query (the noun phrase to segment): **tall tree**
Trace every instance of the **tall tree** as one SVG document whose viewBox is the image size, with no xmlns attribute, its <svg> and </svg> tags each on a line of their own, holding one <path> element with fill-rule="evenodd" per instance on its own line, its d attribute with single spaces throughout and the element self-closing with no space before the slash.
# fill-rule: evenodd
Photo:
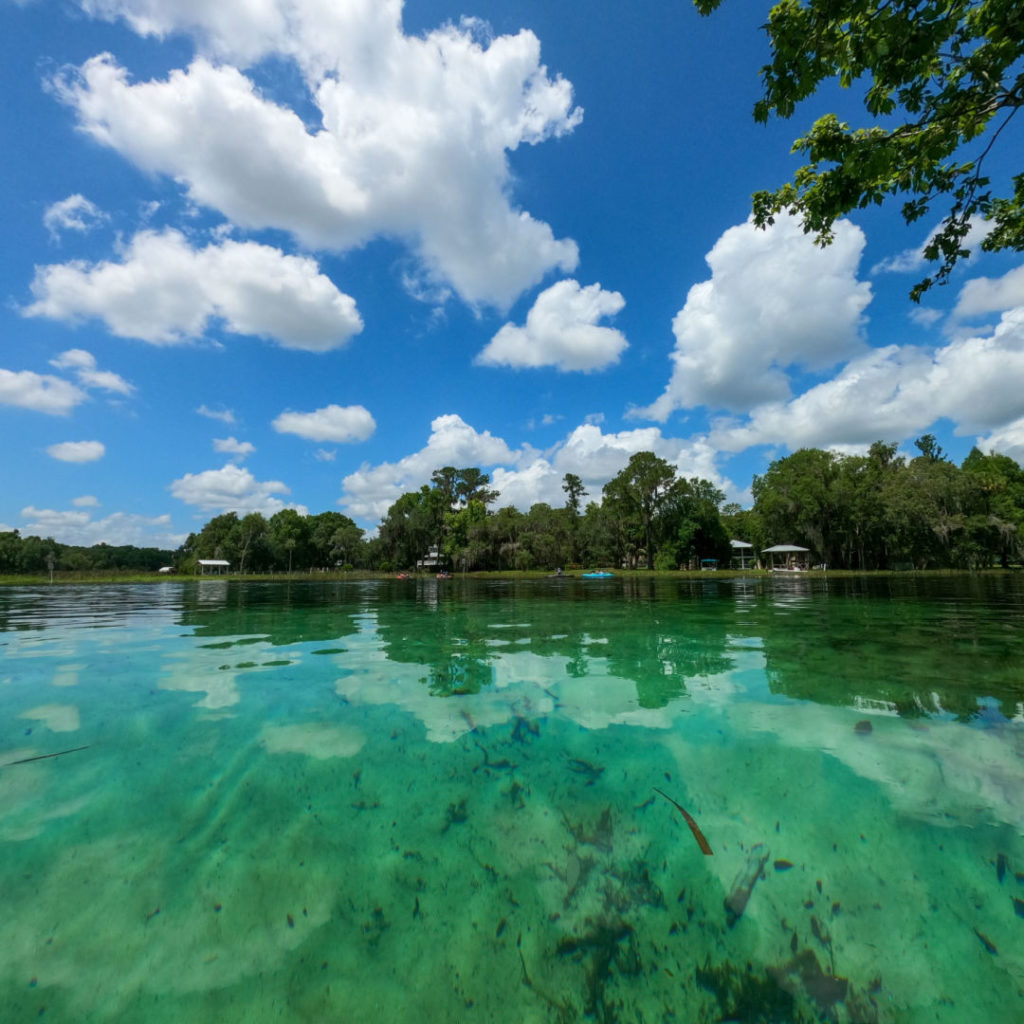
<svg viewBox="0 0 1024 1024">
<path fill-rule="evenodd" d="M 488 474 L 482 473 L 478 467 L 466 467 L 458 470 L 455 491 L 456 497 L 463 506 L 468 506 L 470 502 L 477 501 L 486 507 L 498 498 L 500 491 L 489 489 L 490 479 Z"/>
<path fill-rule="evenodd" d="M 820 118 L 792 147 L 809 161 L 778 190 L 754 193 L 754 221 L 763 228 L 783 209 L 801 216 L 806 230 L 828 244 L 836 218 L 900 195 L 907 224 L 927 215 L 936 201 L 947 204 L 940 226 L 925 245 L 925 257 L 938 263 L 937 272 L 918 283 L 910 294 L 916 301 L 933 283 L 946 281 L 956 263 L 970 253 L 963 245 L 973 220 L 989 220 L 993 228 L 980 246 L 987 251 L 1024 249 L 1024 174 L 1015 175 L 1011 194 L 996 195 L 986 174 L 985 159 L 1024 100 L 1024 7 L 1016 0 L 782 0 L 773 7 L 766 25 L 772 60 L 762 68 L 763 94 L 753 110 L 756 121 L 766 122 L 772 115 L 789 119 L 798 104 L 831 78 L 844 87 L 865 80 L 864 104 L 871 123 L 854 129 L 832 113 Z M 715 10 L 724 0 L 694 0 L 703 15 Z"/>
<path fill-rule="evenodd" d="M 656 523 L 676 478 L 674 469 L 667 461 L 650 452 L 638 452 L 631 457 L 626 467 L 603 487 L 604 502 L 608 504 L 613 514 L 636 523 L 645 552 L 648 569 L 653 569 L 656 552 Z"/>
<path fill-rule="evenodd" d="M 581 499 L 588 496 L 580 476 L 572 473 L 565 473 L 562 489 L 566 494 L 566 508 L 575 516 L 580 513 Z"/>
<path fill-rule="evenodd" d="M 336 565 L 349 563 L 358 564 L 362 561 L 364 532 L 350 517 L 334 511 L 326 511 L 310 517 L 310 543 L 315 564 L 322 567 L 332 567 Z"/>
<path fill-rule="evenodd" d="M 413 567 L 427 552 L 432 545 L 437 545 L 440 552 L 441 525 L 445 514 L 451 510 L 442 492 L 438 489 L 424 485 L 419 491 L 403 494 L 389 509 L 380 527 L 380 548 L 383 559 L 389 566 L 399 568 Z"/>
<path fill-rule="evenodd" d="M 753 477 L 752 489 L 756 510 L 771 543 L 801 543 L 813 548 L 828 564 L 834 564 L 839 560 L 833 545 L 838 516 L 833 486 L 839 471 L 840 458 L 833 453 L 819 449 L 801 449 L 771 464 L 765 474 Z"/>
<path fill-rule="evenodd" d="M 286 566 L 289 574 L 295 565 L 306 568 L 310 567 L 309 552 L 310 524 L 308 516 L 303 516 L 294 509 L 287 508 L 277 511 L 269 520 L 267 526 L 267 536 L 270 550 L 278 567 Z"/>
<path fill-rule="evenodd" d="M 447 510 L 452 508 L 457 504 L 459 477 L 460 471 L 452 466 L 446 466 L 434 471 L 431 476 L 431 482 L 444 498 Z"/>
<path fill-rule="evenodd" d="M 245 515 L 235 528 L 233 535 L 239 555 L 239 573 L 245 573 L 246 563 L 252 550 L 262 542 L 267 532 L 267 522 L 263 515 L 257 512 L 252 512 Z"/>
</svg>

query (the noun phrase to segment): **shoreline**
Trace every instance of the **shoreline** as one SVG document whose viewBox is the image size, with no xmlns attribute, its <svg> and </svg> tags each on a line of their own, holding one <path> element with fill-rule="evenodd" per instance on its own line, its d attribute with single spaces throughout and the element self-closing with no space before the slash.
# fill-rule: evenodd
<svg viewBox="0 0 1024 1024">
<path fill-rule="evenodd" d="M 181 583 L 216 580 L 239 582 L 311 582 L 420 581 L 437 579 L 436 573 L 408 573 L 401 579 L 396 572 L 352 571 L 315 571 L 251 574 L 230 573 L 219 575 L 136 573 L 87 573 L 55 572 L 51 580 L 47 574 L 0 575 L 0 587 L 24 586 L 122 585 Z M 797 579 L 917 577 L 1002 576 L 1021 572 L 1021 567 L 991 568 L 974 570 L 945 568 L 901 570 L 810 570 L 779 574 L 763 569 L 733 570 L 663 570 L 629 569 L 610 570 L 614 578 L 671 580 L 676 579 L 710 579 L 770 578 Z M 562 577 L 554 577 L 550 570 L 501 570 L 454 573 L 442 581 L 450 583 L 462 580 L 503 580 L 516 581 L 581 579 L 581 572 L 594 570 L 588 568 L 567 573 Z"/>
</svg>

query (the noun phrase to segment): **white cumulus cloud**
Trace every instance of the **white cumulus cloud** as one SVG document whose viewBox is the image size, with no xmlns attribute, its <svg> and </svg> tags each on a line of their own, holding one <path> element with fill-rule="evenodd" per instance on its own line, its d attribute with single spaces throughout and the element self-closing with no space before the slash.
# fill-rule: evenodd
<svg viewBox="0 0 1024 1024">
<path fill-rule="evenodd" d="M 203 471 L 195 474 L 188 473 L 170 484 L 171 494 L 186 504 L 194 506 L 206 512 L 248 512 L 255 511 L 270 515 L 286 507 L 293 507 L 305 514 L 307 510 L 302 506 L 287 504 L 275 495 L 290 493 L 290 489 L 281 481 L 259 481 L 245 468 L 229 463 L 220 469 Z"/>
<path fill-rule="evenodd" d="M 282 412 L 271 422 L 276 432 L 294 434 L 308 440 L 347 443 L 363 441 L 372 436 L 376 428 L 376 422 L 368 410 L 360 405 L 344 407 L 332 404 L 308 413 L 289 411 Z"/>
<path fill-rule="evenodd" d="M 252 443 L 245 441 L 240 441 L 230 435 L 229 437 L 220 439 L 214 439 L 213 444 L 214 450 L 219 453 L 231 455 L 239 460 L 243 460 L 256 451 L 255 447 Z"/>
<path fill-rule="evenodd" d="M 395 462 L 367 465 L 344 478 L 340 504 L 355 518 L 371 524 L 381 519 L 399 496 L 427 484 L 433 471 L 445 465 L 478 467 L 490 473 L 492 486 L 500 491 L 497 506 L 512 504 L 524 511 L 539 501 L 559 508 L 566 502 L 562 486 L 566 472 L 578 475 L 584 483 L 590 500 L 600 501 L 603 485 L 624 467 L 633 453 L 649 450 L 670 462 L 682 477 L 700 476 L 735 496 L 736 488 L 720 474 L 715 462 L 717 452 L 705 438 L 684 439 L 665 437 L 658 426 L 605 434 L 597 424 L 581 424 L 546 453 L 525 445 L 516 449 L 486 431 L 480 432 L 452 413 L 433 420 L 427 446 Z"/>
<path fill-rule="evenodd" d="M 1015 307 L 1024 307 L 1024 266 L 1019 266 L 1009 271 L 999 278 L 980 277 L 967 281 L 961 290 L 952 315 L 955 319 L 972 317 L 1010 310 Z"/>
<path fill-rule="evenodd" d="M 236 422 L 233 411 L 229 409 L 214 409 L 209 407 L 202 403 L 195 411 L 199 415 L 231 425 Z"/>
<path fill-rule="evenodd" d="M 72 500 L 72 504 L 77 508 L 96 507 L 100 505 L 99 499 L 92 495 L 83 495 Z"/>
<path fill-rule="evenodd" d="M 21 528 L 22 534 L 50 537 L 62 544 L 89 546 L 102 543 L 114 545 L 131 545 L 142 547 L 176 548 L 186 539 L 185 535 L 172 532 L 171 517 L 166 514 L 152 518 L 118 511 L 98 520 L 93 520 L 87 511 L 45 509 L 28 506 L 20 511 L 26 521 Z"/>
<path fill-rule="evenodd" d="M 862 231 L 845 220 L 836 223 L 834 243 L 823 249 L 816 246 L 794 217 L 782 216 L 767 230 L 756 229 L 752 221 L 726 230 L 707 256 L 712 278 L 693 286 L 672 325 L 676 340 L 671 378 L 663 394 L 650 407 L 633 410 L 633 415 L 664 421 L 674 410 L 700 406 L 742 412 L 767 401 L 782 401 L 790 396 L 789 368 L 823 370 L 859 353 L 864 348 L 861 336 L 862 314 L 871 297 L 870 285 L 855 276 L 865 240 Z"/>
<path fill-rule="evenodd" d="M 84 387 L 98 389 L 129 396 L 135 392 L 134 386 L 115 373 L 99 370 L 94 356 L 86 350 L 78 349 L 71 349 L 60 354 L 49 363 L 57 369 L 69 370 L 75 374 L 79 383 Z"/>
<path fill-rule="evenodd" d="M 49 206 L 44 213 L 43 222 L 54 241 L 60 238 L 61 231 L 70 230 L 84 233 L 90 231 L 100 223 L 108 219 L 106 214 L 81 194 L 73 194 Z"/>
<path fill-rule="evenodd" d="M 992 451 L 1009 456 L 1020 464 L 1024 465 L 1024 415 L 1022 417 L 1003 425 L 986 436 L 978 437 L 976 441 L 977 447 L 985 453 Z"/>
<path fill-rule="evenodd" d="M 488 467 L 501 462 L 515 462 L 518 457 L 501 438 L 496 437 L 488 431 L 479 432 L 454 413 L 436 417 L 431 424 L 431 432 L 425 447 L 395 462 L 385 462 L 375 466 L 365 464 L 343 479 L 344 493 L 339 503 L 352 515 L 371 522 L 383 517 L 389 507 L 405 492 L 412 491 L 429 482 L 432 472 L 448 464 L 459 468 L 471 466 Z"/>
<path fill-rule="evenodd" d="M 68 441 L 51 445 L 46 449 L 48 454 L 53 458 L 62 461 L 77 463 L 85 463 L 100 460 L 105 454 L 106 450 L 104 444 L 98 441 Z"/>
<path fill-rule="evenodd" d="M 54 415 L 66 415 L 87 398 L 84 392 L 66 380 L 50 375 L 41 375 L 31 371 L 11 371 L 0 368 L 0 404 L 23 408 Z"/>
<path fill-rule="evenodd" d="M 724 451 L 741 451 L 757 444 L 783 444 L 792 450 L 804 446 L 839 447 L 865 447 L 875 440 L 901 440 L 923 431 L 940 419 L 950 419 L 959 435 L 989 429 L 1003 443 L 1001 430 L 1013 431 L 1012 425 L 1024 414 L 1024 395 L 1019 382 L 1024 379 L 1024 307 L 1008 311 L 990 334 L 961 337 L 935 349 L 893 345 L 870 351 L 845 365 L 835 377 L 817 384 L 790 401 L 765 404 L 754 409 L 748 417 L 718 420 L 710 434 L 711 441 Z"/>
<path fill-rule="evenodd" d="M 404 34 L 401 0 L 282 0 L 158 3 L 148 0 L 87 0 L 86 10 L 105 17 L 123 17 L 139 33 L 162 36 L 181 31 L 194 35 L 203 54 L 163 79 L 136 83 L 109 53 L 96 56 L 55 83 L 58 94 L 75 109 L 82 129 L 147 172 L 166 175 L 183 184 L 193 202 L 216 209 L 245 229 L 285 229 L 307 247 L 345 250 L 381 236 L 406 240 L 417 257 L 422 282 L 451 285 L 466 302 L 504 307 L 552 270 L 573 271 L 578 259 L 577 245 L 513 204 L 509 152 L 571 132 L 582 120 L 569 83 L 541 64 L 539 39 L 529 30 L 495 37 L 472 19 L 418 36 Z M 263 96 L 243 71 L 269 56 L 295 60 L 317 110 L 316 127 L 309 127 L 297 111 Z"/>
<path fill-rule="evenodd" d="M 196 250 L 176 229 L 159 232 L 143 230 L 132 239 L 119 262 L 88 263 L 81 261 L 38 267 L 31 288 L 36 300 L 21 311 L 26 315 L 69 321 L 96 316 L 117 336 L 137 338 L 158 345 L 170 345 L 201 336 L 212 318 L 220 321 L 227 332 L 275 341 L 285 348 L 324 351 L 340 347 L 363 328 L 354 300 L 338 290 L 309 257 L 291 256 L 264 244 L 226 240 Z"/>
<path fill-rule="evenodd" d="M 553 366 L 563 371 L 592 371 L 604 368 L 616 362 L 628 344 L 624 334 L 613 328 L 599 325 L 600 320 L 618 313 L 626 305 L 621 293 L 604 291 L 598 283 L 583 288 L 573 278 L 558 282 L 539 294 L 527 316 L 525 326 L 506 323 L 476 358 L 479 364 L 518 367 L 534 367 Z"/>
</svg>

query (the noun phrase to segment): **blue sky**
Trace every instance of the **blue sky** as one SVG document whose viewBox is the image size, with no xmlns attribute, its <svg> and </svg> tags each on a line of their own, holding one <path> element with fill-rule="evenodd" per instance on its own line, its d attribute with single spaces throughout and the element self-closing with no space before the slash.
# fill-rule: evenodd
<svg viewBox="0 0 1024 1024">
<path fill-rule="evenodd" d="M 174 545 L 221 511 L 341 510 L 371 530 L 400 493 L 420 487 L 440 465 L 483 467 L 501 491 L 500 504 L 562 503 L 564 473 L 578 473 L 593 498 L 636 450 L 655 450 L 685 476 L 712 478 L 734 501 L 749 502 L 750 480 L 775 458 L 806 445 L 860 451 L 879 438 L 913 452 L 913 439 L 930 431 L 957 461 L 975 445 L 1024 458 L 1024 261 L 1010 254 L 977 256 L 916 307 L 907 292 L 924 273 L 918 252 L 937 219 L 905 227 L 895 205 L 839 223 L 834 246 L 819 250 L 787 219 L 765 233 L 748 224 L 750 192 L 783 183 L 797 165 L 789 144 L 815 117 L 832 109 L 860 124 L 855 91 L 823 90 L 786 122 L 754 124 L 768 4 L 733 0 L 707 20 L 686 4 L 388 0 L 0 0 L 4 214 L 0 368 L 0 527 L 73 542 Z M 1012 173 L 1019 133 L 988 158 L 997 185 Z"/>
</svg>

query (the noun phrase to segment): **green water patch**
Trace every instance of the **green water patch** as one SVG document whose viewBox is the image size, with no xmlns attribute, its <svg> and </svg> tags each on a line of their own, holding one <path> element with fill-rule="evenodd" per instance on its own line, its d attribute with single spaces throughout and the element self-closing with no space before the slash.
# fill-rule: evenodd
<svg viewBox="0 0 1024 1024">
<path fill-rule="evenodd" d="M 16 592 L 0 679 L 0 945 L 0 1004 L 11 1019 L 191 1021 L 244 1022 L 350 1019 L 496 1021 L 1013 1021 L 1024 971 L 1024 847 L 1019 813 L 1024 730 L 1010 659 L 1020 653 L 1023 602 L 1017 590 L 865 590 L 860 586 L 628 581 L 593 592 L 574 582 L 441 587 L 426 579 L 403 587 L 217 587 L 151 606 L 129 601 L 116 617 L 83 594 L 81 618 Z M 249 637 L 252 663 L 224 664 L 224 645 Z"/>
</svg>

